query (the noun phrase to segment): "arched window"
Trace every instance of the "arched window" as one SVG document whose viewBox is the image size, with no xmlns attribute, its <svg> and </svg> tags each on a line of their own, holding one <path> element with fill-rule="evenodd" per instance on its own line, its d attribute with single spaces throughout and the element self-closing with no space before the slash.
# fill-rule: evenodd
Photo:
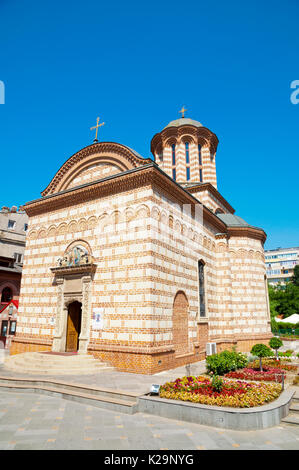
<svg viewBox="0 0 299 470">
<path fill-rule="evenodd" d="M 13 296 L 12 290 L 8 287 L 5 287 L 2 292 L 1 301 L 2 302 L 10 302 L 12 300 Z"/>
<path fill-rule="evenodd" d="M 189 142 L 185 142 L 185 150 L 186 168 L 186 180 L 189 181 L 190 179 L 190 157 L 189 146 Z"/>
<path fill-rule="evenodd" d="M 186 161 L 186 165 L 189 165 L 190 161 L 189 154 L 189 142 L 186 142 L 185 145 L 185 149 Z"/>
<path fill-rule="evenodd" d="M 200 166 L 202 165 L 201 154 L 201 146 L 202 145 L 198 144 L 198 162 Z"/>
<path fill-rule="evenodd" d="M 202 159 L 201 150 L 201 146 L 202 145 L 198 144 L 198 157 L 199 161 L 198 159 L 199 165 L 199 174 L 200 182 L 203 182 L 202 169 Z"/>
<path fill-rule="evenodd" d="M 202 317 L 206 317 L 205 296 L 205 288 L 204 269 L 205 263 L 201 260 L 199 261 L 198 262 L 198 278 L 199 298 L 199 315 L 202 319 Z"/>
<path fill-rule="evenodd" d="M 176 164 L 176 155 L 175 148 L 175 144 L 173 144 L 172 147 L 172 165 L 175 166 Z"/>
<path fill-rule="evenodd" d="M 201 151 L 201 146 L 202 145 L 198 144 L 198 151 L 199 161 L 199 165 L 202 166 L 202 162 Z"/>
<path fill-rule="evenodd" d="M 186 180 L 189 181 L 190 179 L 190 167 L 186 167 Z"/>
</svg>

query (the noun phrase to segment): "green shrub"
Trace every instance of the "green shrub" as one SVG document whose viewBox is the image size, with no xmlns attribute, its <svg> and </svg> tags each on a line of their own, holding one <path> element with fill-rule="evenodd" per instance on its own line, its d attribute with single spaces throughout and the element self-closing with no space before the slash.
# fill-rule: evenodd
<svg viewBox="0 0 299 470">
<path fill-rule="evenodd" d="M 206 357 L 206 364 L 207 372 L 209 373 L 213 372 L 216 375 L 223 375 L 228 372 L 238 369 L 246 367 L 248 362 L 247 357 L 243 354 L 239 352 L 233 351 L 227 351 L 227 350 L 220 353 L 209 356 Z"/>
<path fill-rule="evenodd" d="M 287 350 L 284 352 L 288 355 L 292 356 L 294 354 L 294 350 Z"/>
<path fill-rule="evenodd" d="M 293 330 L 295 329 L 299 329 L 299 323 L 293 324 L 294 323 L 282 322 L 277 322 L 277 326 L 279 330 L 284 330 L 289 329 Z"/>
<path fill-rule="evenodd" d="M 281 357 L 289 357 L 293 356 L 294 351 L 292 350 L 288 350 L 284 352 L 278 352 L 278 355 Z"/>
</svg>

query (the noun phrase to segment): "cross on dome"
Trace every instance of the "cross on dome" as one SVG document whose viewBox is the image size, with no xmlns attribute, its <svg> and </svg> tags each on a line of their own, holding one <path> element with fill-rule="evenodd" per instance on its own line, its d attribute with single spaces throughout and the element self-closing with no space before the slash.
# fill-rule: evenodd
<svg viewBox="0 0 299 470">
<path fill-rule="evenodd" d="M 184 105 L 181 110 L 178 112 L 182 114 L 182 118 L 184 118 L 184 113 L 188 110 L 184 108 Z"/>
</svg>

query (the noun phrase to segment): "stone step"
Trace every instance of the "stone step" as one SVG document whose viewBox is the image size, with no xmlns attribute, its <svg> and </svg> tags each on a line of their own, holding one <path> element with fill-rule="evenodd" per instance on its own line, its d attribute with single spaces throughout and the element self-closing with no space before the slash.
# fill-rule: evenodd
<svg viewBox="0 0 299 470">
<path fill-rule="evenodd" d="M 297 412 L 299 413 L 299 400 L 295 402 L 292 402 L 289 409 L 292 411 Z"/>
<path fill-rule="evenodd" d="M 5 369 L 22 373 L 24 372 L 28 373 L 49 374 L 54 375 L 55 373 L 62 374 L 66 373 L 67 374 L 85 374 L 95 372 L 99 372 L 105 370 L 112 370 L 113 368 L 107 365 L 103 364 L 99 364 L 89 365 L 85 364 L 69 366 L 65 365 L 46 367 L 40 364 L 10 364 L 9 366 L 5 366 Z"/>
<path fill-rule="evenodd" d="M 295 425 L 299 425 L 299 415 L 296 413 L 291 412 L 284 418 L 280 421 L 282 422 Z"/>
<path fill-rule="evenodd" d="M 4 363 L 4 367 L 9 370 L 22 373 L 23 372 L 35 374 L 55 375 L 56 374 L 91 374 L 105 370 L 114 369 L 110 365 L 99 360 L 88 354 L 78 354 L 66 356 L 62 355 L 46 354 L 34 352 L 35 353 L 24 353 L 8 357 Z"/>
<path fill-rule="evenodd" d="M 99 360 L 94 358 L 91 354 L 77 354 L 65 356 L 61 355 L 36 353 L 23 353 L 18 355 L 9 356 L 5 361 L 17 361 L 22 359 L 28 361 L 26 360 L 34 361 L 51 363 L 70 362 L 91 361 L 95 361 L 100 362 Z"/>
<path fill-rule="evenodd" d="M 69 365 L 79 366 L 83 364 L 89 365 L 98 364 L 107 364 L 95 359 L 82 358 L 79 360 L 75 359 L 66 361 L 62 359 L 62 360 L 47 361 L 36 358 L 17 357 L 6 360 L 4 364 L 7 365 L 11 364 L 20 365 L 33 364 L 42 365 L 43 367 L 47 367 L 64 365 L 71 366 Z"/>
<path fill-rule="evenodd" d="M 137 399 L 140 395 L 140 393 L 129 391 L 123 391 L 115 389 L 113 390 L 103 387 L 99 387 L 95 385 L 91 385 L 66 382 L 65 380 L 60 380 L 48 378 L 36 378 L 18 377 L 14 377 L 0 376 L 0 385 L 9 385 L 13 387 L 14 385 L 28 387 L 42 387 L 44 386 L 49 387 L 54 387 L 57 389 L 61 389 L 70 391 L 81 392 L 86 394 L 90 394 L 102 396 L 119 399 L 132 402 L 136 402 Z"/>
<path fill-rule="evenodd" d="M 31 385 L 29 384 L 25 385 L 9 383 L 0 383 L 0 390 L 14 390 L 12 391 L 43 393 L 53 396 L 59 396 L 62 398 L 71 400 L 86 404 L 129 414 L 133 414 L 137 412 L 138 408 L 137 400 L 133 401 L 122 398 L 105 396 L 104 395 L 96 394 L 91 390 L 83 392 L 78 390 L 71 390 L 53 385 Z"/>
<path fill-rule="evenodd" d="M 31 368 L 33 369 L 27 368 L 25 372 L 23 368 L 10 368 L 10 370 L 12 370 L 17 373 L 22 373 L 26 372 L 26 374 L 31 375 L 36 375 L 40 376 L 47 375 L 51 376 L 60 375 L 86 375 L 90 374 L 91 375 L 107 370 L 112 370 L 109 368 L 90 368 L 82 370 L 80 369 L 53 369 L 45 371 Z"/>
</svg>

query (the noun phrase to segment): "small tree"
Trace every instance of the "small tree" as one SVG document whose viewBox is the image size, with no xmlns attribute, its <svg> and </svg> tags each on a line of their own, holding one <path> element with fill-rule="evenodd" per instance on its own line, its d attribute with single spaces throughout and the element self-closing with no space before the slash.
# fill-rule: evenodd
<svg viewBox="0 0 299 470">
<path fill-rule="evenodd" d="M 262 371 L 262 358 L 265 357 L 272 355 L 271 349 L 267 346 L 264 344 L 255 344 L 252 348 L 250 353 L 258 357 L 259 357 L 260 365 L 260 371 Z"/>
<path fill-rule="evenodd" d="M 269 346 L 276 351 L 276 360 L 278 360 L 278 350 L 283 344 L 282 340 L 281 339 L 276 337 L 272 337 L 269 342 Z"/>
</svg>

